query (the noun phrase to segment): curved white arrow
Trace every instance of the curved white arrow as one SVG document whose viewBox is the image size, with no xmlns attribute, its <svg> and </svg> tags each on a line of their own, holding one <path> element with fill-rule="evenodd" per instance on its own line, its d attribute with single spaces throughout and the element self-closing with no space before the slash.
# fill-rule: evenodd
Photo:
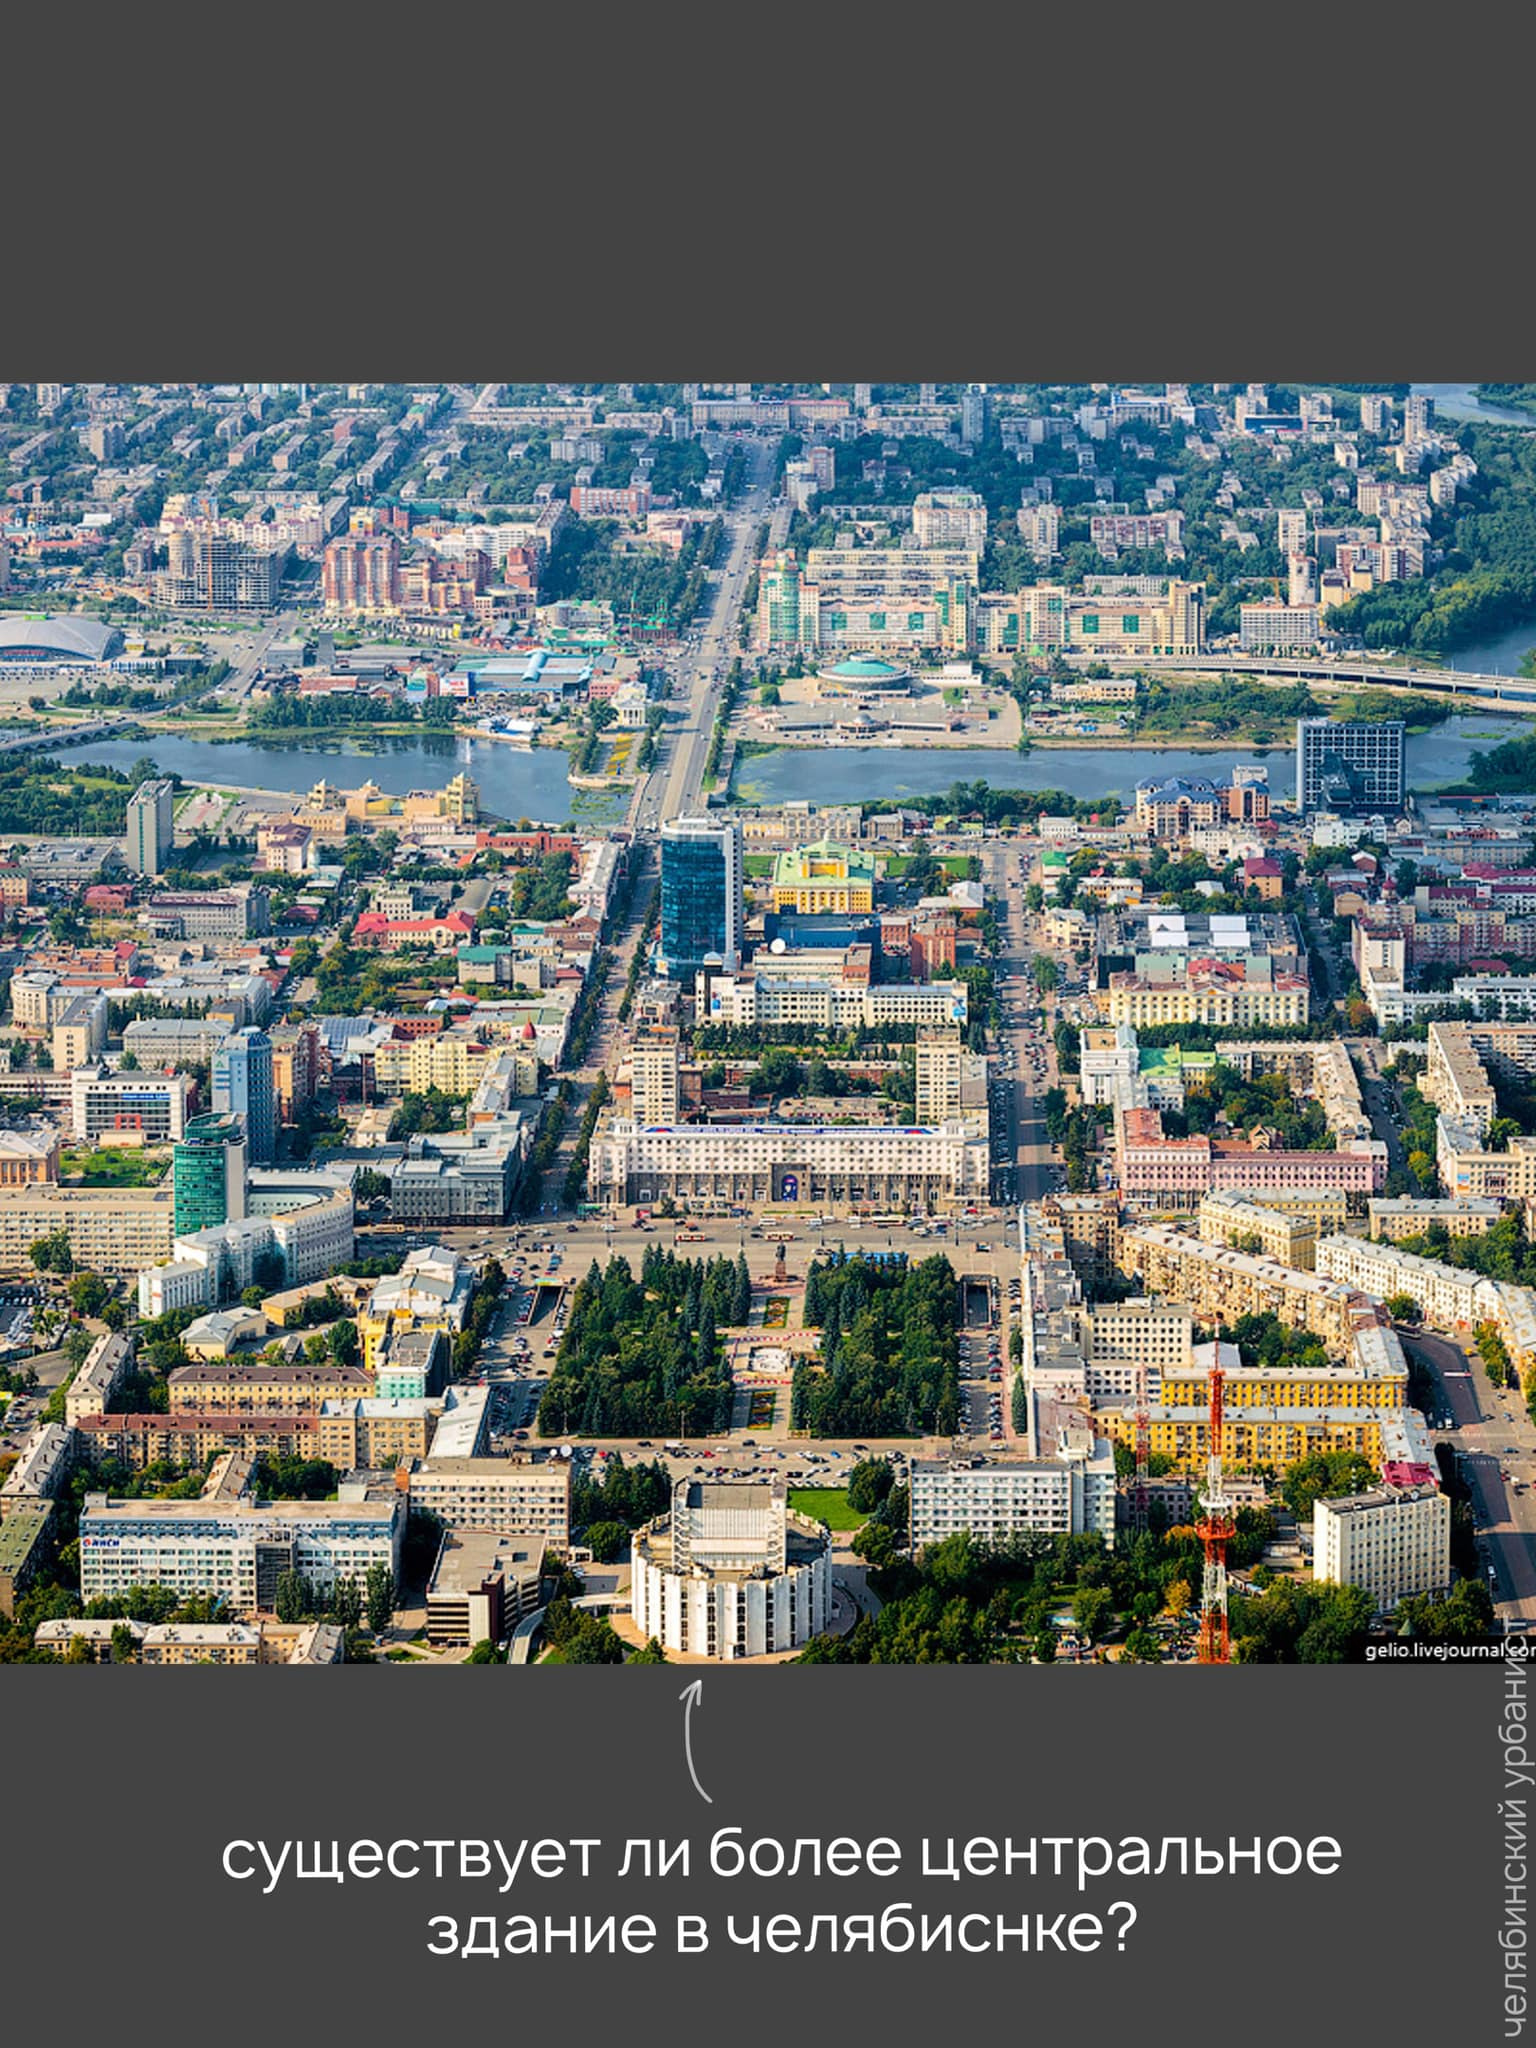
<svg viewBox="0 0 1536 2048">
<path fill-rule="evenodd" d="M 702 1681 L 695 1679 L 678 1697 L 685 1703 L 685 1751 L 689 1772 L 694 1788 L 706 1803 L 713 1803 L 711 1796 L 703 1788 L 699 1781 L 692 1757 L 691 1742 L 691 1713 L 700 1700 L 702 1692 Z"/>
</svg>

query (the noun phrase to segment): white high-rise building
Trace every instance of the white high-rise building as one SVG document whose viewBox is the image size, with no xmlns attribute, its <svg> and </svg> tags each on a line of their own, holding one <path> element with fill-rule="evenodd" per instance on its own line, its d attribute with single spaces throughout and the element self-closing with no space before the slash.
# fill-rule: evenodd
<svg viewBox="0 0 1536 2048">
<path fill-rule="evenodd" d="M 1307 534 L 1307 514 L 1304 508 L 1280 507 L 1276 514 L 1276 544 L 1279 551 L 1288 557 L 1293 554 L 1306 552 Z"/>
<path fill-rule="evenodd" d="M 985 547 L 988 519 L 985 501 L 977 492 L 967 489 L 947 489 L 920 493 L 914 502 L 912 524 L 914 538 L 919 546 L 928 547 L 972 549 L 979 554 Z"/>
<path fill-rule="evenodd" d="M 651 1025 L 637 1031 L 631 1054 L 632 1092 L 632 1113 L 635 1121 L 643 1125 L 676 1123 L 679 1112 L 679 1071 L 680 1057 L 679 1034 L 676 1026 Z"/>
<path fill-rule="evenodd" d="M 1435 406 L 1433 398 L 1426 394 L 1410 392 L 1404 403 L 1404 441 L 1411 445 L 1424 440 L 1433 432 Z"/>
<path fill-rule="evenodd" d="M 174 843 L 173 813 L 174 789 L 169 779 L 157 778 L 140 784 L 128 802 L 126 811 L 125 864 L 134 872 L 151 876 L 159 875 L 166 865 Z"/>
<path fill-rule="evenodd" d="M 1314 1527 L 1314 1579 L 1361 1587 L 1371 1595 L 1378 1613 L 1390 1613 L 1402 1599 L 1446 1590 L 1450 1583 L 1450 1501 L 1433 1483 L 1400 1487 L 1388 1486 L 1355 1495 L 1316 1501 Z"/>
</svg>

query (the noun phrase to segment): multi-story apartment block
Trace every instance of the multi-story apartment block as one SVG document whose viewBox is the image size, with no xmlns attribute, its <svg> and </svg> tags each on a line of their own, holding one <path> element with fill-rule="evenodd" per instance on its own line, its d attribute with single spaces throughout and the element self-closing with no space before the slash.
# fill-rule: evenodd
<svg viewBox="0 0 1536 2048">
<path fill-rule="evenodd" d="M 322 575 L 323 607 L 329 612 L 391 614 L 402 608 L 399 538 L 389 531 L 376 534 L 352 533 L 332 539 L 325 548 Z"/>
<path fill-rule="evenodd" d="M 246 1363 L 206 1363 L 177 1368 L 168 1377 L 170 1414 L 225 1418 L 236 1414 L 260 1419 L 264 1423 L 281 1414 L 319 1415 L 325 1403 L 373 1397 L 374 1377 L 362 1368 L 336 1365 L 277 1366 L 254 1361 Z"/>
<path fill-rule="evenodd" d="M 80 1517 L 81 1596 L 84 1601 L 122 1594 L 134 1585 L 164 1584 L 182 1597 L 216 1596 L 238 1617 L 275 1612 L 278 1580 L 294 1571 L 324 1594 L 346 1579 L 362 1584 L 371 1566 L 382 1564 L 397 1575 L 407 1513 L 407 1496 L 401 1491 L 385 1499 L 369 1498 L 366 1488 L 344 1484 L 336 1501 L 259 1501 L 246 1494 L 231 1500 L 114 1499 L 104 1494 L 87 1495 Z"/>
<path fill-rule="evenodd" d="M 96 1465 L 111 1461 L 137 1471 L 160 1463 L 183 1472 L 203 1469 L 209 1460 L 232 1452 L 245 1456 L 267 1455 L 311 1460 L 320 1456 L 317 1413 L 307 1408 L 270 1414 L 252 1411 L 190 1408 L 171 1413 L 98 1413 L 78 1418 L 74 1425 L 84 1459 Z"/>
<path fill-rule="evenodd" d="M 975 491 L 966 488 L 921 492 L 913 502 L 912 529 L 914 539 L 919 547 L 970 551 L 980 556 L 986 545 L 988 518 L 985 500 Z"/>
<path fill-rule="evenodd" d="M 1021 538 L 1038 565 L 1047 566 L 1057 558 L 1060 552 L 1061 511 L 1053 502 L 1022 506 L 1016 516 L 1016 525 Z"/>
<path fill-rule="evenodd" d="M 1238 767 L 1226 781 L 1184 776 L 1139 781 L 1135 788 L 1134 829 L 1147 837 L 1175 844 L 1186 843 L 1193 831 L 1215 828 L 1227 823 L 1249 824 L 1262 822 L 1269 817 L 1268 773 Z"/>
<path fill-rule="evenodd" d="M 1199 1236 L 1205 1241 L 1255 1251 L 1285 1267 L 1299 1271 L 1315 1271 L 1316 1225 L 1310 1218 L 1266 1206 L 1262 1202 L 1234 1192 L 1220 1191 L 1207 1194 L 1200 1201 L 1197 1215 Z"/>
<path fill-rule="evenodd" d="M 1184 552 L 1184 514 L 1175 510 L 1141 514 L 1096 514 L 1089 517 L 1090 542 L 1104 556 L 1112 558 L 1121 550 L 1162 550 L 1172 560 L 1182 559 Z"/>
<path fill-rule="evenodd" d="M 1425 1236 L 1431 1229 L 1440 1229 L 1453 1238 L 1484 1235 L 1504 1214 L 1502 1203 L 1492 1199 L 1454 1198 L 1383 1197 L 1371 1200 L 1367 1206 L 1369 1237 L 1394 1243 Z"/>
<path fill-rule="evenodd" d="M 1212 1328 L 1251 1313 L 1272 1313 L 1292 1327 L 1309 1330 L 1340 1355 L 1348 1346 L 1360 1315 L 1370 1309 L 1357 1284 L 1347 1284 L 1331 1276 L 1323 1266 L 1323 1245 L 1318 1246 L 1318 1271 L 1310 1272 L 1287 1269 L 1266 1258 L 1206 1241 L 1166 1225 L 1144 1224 L 1121 1230 L 1119 1248 L 1120 1264 L 1150 1291 L 1188 1306 L 1199 1323 Z"/>
<path fill-rule="evenodd" d="M 1394 1244 L 1340 1234 L 1322 1239 L 1317 1246 L 1317 1272 L 1383 1299 L 1400 1293 L 1409 1295 L 1427 1321 L 1444 1326 L 1470 1326 L 1478 1320 L 1486 1284 L 1477 1272 L 1408 1253 Z"/>
<path fill-rule="evenodd" d="M 345 1400 L 324 1400 L 314 1421 L 314 1455 L 344 1472 L 356 1470 L 384 1471 L 426 1456 L 436 1424 L 439 1404 L 425 1400 L 383 1398 L 376 1395 Z"/>
<path fill-rule="evenodd" d="M 928 1127 L 966 1121 L 986 1129 L 988 1110 L 987 1062 L 984 1056 L 968 1052 L 959 1031 L 920 1034 L 915 1045 L 915 1121 Z"/>
<path fill-rule="evenodd" d="M 631 1049 L 631 1110 L 635 1121 L 642 1125 L 672 1124 L 678 1120 L 680 1101 L 680 1040 L 677 1026 L 649 1025 L 637 1029 Z"/>
<path fill-rule="evenodd" d="M 791 550 L 767 557 L 760 570 L 756 638 L 761 648 L 937 650 L 958 653 L 971 651 L 980 554 L 974 547 L 899 547 L 810 549 L 802 567 Z"/>
<path fill-rule="evenodd" d="M 1486 1128 L 1473 1119 L 1440 1114 L 1436 1121 L 1436 1170 L 1447 1195 L 1453 1199 L 1489 1199 L 1514 1202 L 1536 1199 L 1536 1135 L 1520 1134 L 1509 1139 L 1507 1149 L 1493 1149 L 1488 1145 Z"/>
<path fill-rule="evenodd" d="M 168 1257 L 173 1239 L 174 1198 L 171 1187 L 95 1189 L 41 1184 L 0 1189 L 0 1276 L 32 1275 L 31 1245 L 61 1230 L 68 1236 L 75 1267 L 126 1278 Z"/>
<path fill-rule="evenodd" d="M 238 538 L 211 522 L 178 523 L 165 533 L 167 566 L 156 579 L 157 601 L 169 610 L 249 613 L 277 610 L 281 584 L 292 551 L 287 545 L 261 546 Z"/>
<path fill-rule="evenodd" d="M 450 1530 L 483 1529 L 515 1536 L 538 1536 L 553 1552 L 564 1553 L 570 1545 L 570 1474 L 566 1464 L 491 1457 L 432 1456 L 412 1470 L 409 1483 L 412 1508 L 434 1513 Z"/>
<path fill-rule="evenodd" d="M 1315 646 L 1319 636 L 1319 608 L 1315 601 L 1283 602 L 1272 598 L 1240 606 L 1240 646 L 1244 653 L 1283 653 L 1304 651 Z"/>
<path fill-rule="evenodd" d="M 1016 1536 L 1028 1534 L 1097 1534 L 1113 1548 L 1115 1529 L 1115 1464 L 1111 1442 L 1086 1430 L 1063 1433 L 1056 1457 L 1025 1461 L 913 1460 L 910 1475 L 909 1539 L 914 1552 L 964 1530 L 983 1544 L 1004 1545 Z"/>
<path fill-rule="evenodd" d="M 797 1023 L 830 1031 L 895 1024 L 928 1029 L 965 1026 L 968 1013 L 968 986 L 957 981 L 869 984 L 846 978 L 840 966 L 825 974 L 812 969 L 804 955 L 759 956 L 748 969 L 734 975 L 715 976 L 709 983 L 707 1021 L 735 1025 Z"/>
<path fill-rule="evenodd" d="M 174 786 L 168 778 L 154 778 L 140 784 L 128 802 L 126 818 L 125 863 L 132 872 L 150 876 L 160 875 L 168 863 L 174 840 Z"/>
<path fill-rule="evenodd" d="M 1135 1399 L 1144 1389 L 1150 1399 L 1157 1400 L 1166 1377 L 1189 1369 L 1192 1355 L 1193 1318 L 1179 1303 L 1136 1299 L 1114 1304 L 1100 1304 L 1081 1313 L 1079 1335 L 1085 1361 L 1084 1391 L 1093 1402 Z"/>
</svg>

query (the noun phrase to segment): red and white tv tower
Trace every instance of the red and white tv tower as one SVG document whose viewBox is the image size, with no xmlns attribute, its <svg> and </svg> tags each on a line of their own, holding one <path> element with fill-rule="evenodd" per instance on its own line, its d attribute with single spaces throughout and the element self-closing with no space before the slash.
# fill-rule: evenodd
<svg viewBox="0 0 1536 2048">
<path fill-rule="evenodd" d="M 1227 1548 L 1234 1532 L 1234 1502 L 1225 1494 L 1222 1452 L 1223 1402 L 1222 1392 L 1223 1374 L 1219 1363 L 1211 1368 L 1206 1485 L 1201 1493 L 1202 1517 L 1195 1527 L 1204 1551 L 1201 1609 L 1196 1660 L 1207 1665 L 1230 1663 L 1226 1560 Z"/>
<path fill-rule="evenodd" d="M 1149 1518 L 1150 1417 L 1147 1368 L 1143 1365 L 1138 1372 L 1137 1404 L 1135 1416 L 1135 1477 L 1132 1504 L 1133 1527 L 1139 1532 L 1147 1530 Z"/>
</svg>

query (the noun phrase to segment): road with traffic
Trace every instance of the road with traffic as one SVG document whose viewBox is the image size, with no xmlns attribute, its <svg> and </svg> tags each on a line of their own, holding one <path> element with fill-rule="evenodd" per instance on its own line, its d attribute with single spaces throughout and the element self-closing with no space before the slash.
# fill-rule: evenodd
<svg viewBox="0 0 1536 2048">
<path fill-rule="evenodd" d="M 1453 1428 L 1436 1430 L 1437 1440 L 1451 1446 L 1472 1497 L 1478 1532 L 1479 1555 L 1500 1615 L 1530 1624 L 1536 1620 L 1536 1431 L 1517 1391 L 1494 1385 L 1477 1350 L 1437 1333 L 1404 1335 L 1405 1348 L 1430 1370 L 1441 1393 L 1440 1422 L 1450 1417 Z"/>
<path fill-rule="evenodd" d="M 768 511 L 773 452 L 768 443 L 751 442 L 747 488 L 739 505 L 724 515 L 727 545 L 709 586 L 708 609 L 686 640 L 676 662 L 674 695 L 685 699 L 681 718 L 662 725 L 661 761 L 637 787 L 630 812 L 633 828 L 652 833 L 668 820 L 692 812 L 701 798 L 704 765 L 724 683 L 738 646 L 741 606 L 754 565 L 754 538 Z"/>
</svg>

